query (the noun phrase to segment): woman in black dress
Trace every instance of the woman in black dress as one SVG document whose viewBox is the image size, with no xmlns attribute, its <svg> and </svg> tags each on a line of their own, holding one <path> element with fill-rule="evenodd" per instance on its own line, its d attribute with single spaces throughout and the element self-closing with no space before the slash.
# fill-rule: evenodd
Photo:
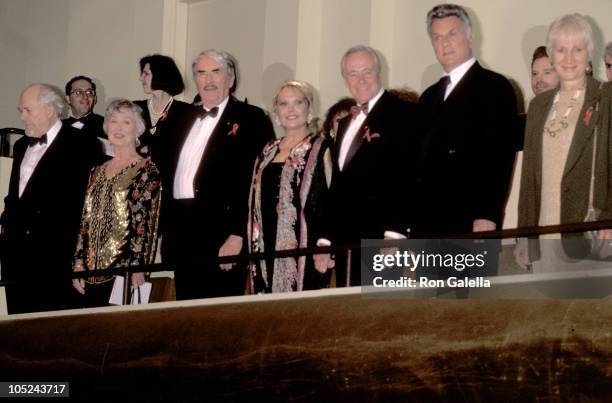
<svg viewBox="0 0 612 403">
<path fill-rule="evenodd" d="M 182 77 L 173 59 L 163 55 L 155 54 L 143 57 L 140 61 L 140 80 L 142 84 L 144 93 L 150 97 L 146 100 L 141 100 L 133 102 L 142 108 L 145 125 L 145 133 L 139 138 L 138 152 L 144 156 L 149 156 L 158 164 L 160 157 L 160 144 L 168 139 L 165 138 L 173 135 L 173 130 L 182 117 L 193 109 L 191 105 L 173 98 L 184 91 L 184 83 Z"/>
</svg>

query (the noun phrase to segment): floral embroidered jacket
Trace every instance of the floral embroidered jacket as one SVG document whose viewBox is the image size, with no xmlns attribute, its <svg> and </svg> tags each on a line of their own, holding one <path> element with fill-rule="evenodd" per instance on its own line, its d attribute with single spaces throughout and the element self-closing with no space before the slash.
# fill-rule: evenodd
<svg viewBox="0 0 612 403">
<path fill-rule="evenodd" d="M 276 245 L 264 245 L 262 216 L 261 183 L 263 170 L 275 157 L 279 150 L 280 138 L 267 144 L 255 163 L 249 200 L 248 243 L 250 252 L 261 252 L 275 250 L 287 250 L 314 246 L 319 233 L 323 211 L 327 203 L 326 199 L 331 178 L 331 159 L 328 140 L 318 134 L 312 133 L 290 151 L 282 169 L 278 196 Z M 298 258 L 283 258 L 275 259 L 273 268 L 266 267 L 266 262 L 262 261 L 250 266 L 250 279 L 251 291 L 255 291 L 254 286 L 255 276 L 261 275 L 267 286 L 268 270 L 273 270 L 271 290 L 275 292 L 298 291 L 304 288 L 304 273 L 307 267 L 313 270 L 310 257 L 303 256 Z"/>
<path fill-rule="evenodd" d="M 160 200 L 160 184 L 159 171 L 150 158 L 135 161 L 110 178 L 105 175 L 105 163 L 92 170 L 85 200 L 75 256 L 75 261 L 81 261 L 85 270 L 102 270 L 110 268 L 133 266 L 152 263 L 155 259 L 158 215 Z M 89 278 L 89 282 L 98 283 L 110 280 L 109 275 Z"/>
</svg>

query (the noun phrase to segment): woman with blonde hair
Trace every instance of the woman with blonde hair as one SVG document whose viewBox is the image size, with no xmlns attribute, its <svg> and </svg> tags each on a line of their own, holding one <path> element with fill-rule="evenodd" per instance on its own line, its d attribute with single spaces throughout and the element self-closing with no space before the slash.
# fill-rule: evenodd
<svg viewBox="0 0 612 403">
<path fill-rule="evenodd" d="M 266 145 L 255 163 L 249 200 L 248 242 L 250 252 L 266 252 L 311 247 L 316 245 L 331 178 L 331 157 L 329 151 L 329 141 L 313 127 L 313 94 L 309 85 L 300 81 L 287 81 L 281 85 L 274 99 L 274 116 L 277 124 L 284 128 L 284 135 Z M 296 291 L 325 287 L 328 281 L 327 267 L 316 267 L 313 258 L 303 256 L 296 258 L 265 259 L 250 266 L 250 284 L 252 293 L 260 293 Z"/>
<path fill-rule="evenodd" d="M 103 127 L 114 150 L 114 157 L 110 160 L 92 170 L 86 195 L 73 265 L 73 271 L 96 271 L 99 276 L 73 280 L 73 285 L 82 296 L 80 305 L 84 307 L 104 306 L 108 304 L 114 277 L 104 273 L 106 269 L 122 267 L 136 266 L 153 263 L 156 249 L 158 214 L 161 188 L 158 169 L 151 160 L 138 154 L 136 144 L 138 138 L 145 130 L 141 107 L 125 99 L 118 99 L 111 102 L 106 110 Z M 140 286 L 145 280 L 145 273 L 131 273 L 131 284 L 135 287 Z"/>
</svg>

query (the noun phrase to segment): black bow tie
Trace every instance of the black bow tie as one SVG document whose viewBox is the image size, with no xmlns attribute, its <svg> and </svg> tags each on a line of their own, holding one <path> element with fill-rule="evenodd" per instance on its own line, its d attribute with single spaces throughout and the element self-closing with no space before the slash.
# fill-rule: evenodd
<svg viewBox="0 0 612 403">
<path fill-rule="evenodd" d="M 366 115 L 368 114 L 369 108 L 369 103 L 365 102 L 367 103 L 365 103 L 361 105 L 356 105 L 352 106 L 350 111 L 353 119 L 354 119 L 362 112 Z"/>
<path fill-rule="evenodd" d="M 217 116 L 219 108 L 218 107 L 214 107 L 208 111 L 204 109 L 201 110 L 198 114 L 199 118 L 203 120 L 205 118 L 208 116 L 212 117 L 210 118 L 214 118 Z"/>
<path fill-rule="evenodd" d="M 47 136 L 45 133 L 43 136 L 39 137 L 28 137 L 28 144 L 29 146 L 33 146 L 37 144 L 46 144 L 47 142 Z"/>
</svg>

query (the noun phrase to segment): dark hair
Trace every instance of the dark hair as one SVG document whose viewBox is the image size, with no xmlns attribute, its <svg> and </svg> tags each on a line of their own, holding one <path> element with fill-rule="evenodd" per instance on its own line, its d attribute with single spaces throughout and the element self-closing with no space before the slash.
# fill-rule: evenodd
<svg viewBox="0 0 612 403">
<path fill-rule="evenodd" d="M 140 71 L 143 71 L 146 64 L 149 64 L 152 75 L 151 88 L 153 90 L 162 90 L 173 96 L 180 94 L 184 89 L 184 83 L 180 72 L 173 59 L 167 56 L 156 54 L 148 55 L 140 59 Z"/>
<path fill-rule="evenodd" d="M 538 59 L 546 57 L 548 59 L 548 55 L 547 51 L 546 46 L 538 46 L 534 51 L 532 58 L 531 66 L 533 67 L 534 62 Z"/>
<path fill-rule="evenodd" d="M 326 114 L 325 119 L 323 126 L 323 130 L 325 134 L 329 134 L 333 126 L 333 120 L 336 115 L 341 112 L 345 111 L 350 112 L 352 106 L 356 106 L 356 101 L 352 98 L 344 97 L 339 99 L 336 103 L 329 108 Z"/>
<path fill-rule="evenodd" d="M 419 98 L 419 94 L 417 92 L 404 87 L 405 88 L 399 88 L 389 89 L 388 92 L 392 95 L 405 102 L 418 103 Z"/>
<path fill-rule="evenodd" d="M 80 76 L 76 76 L 69 80 L 65 87 L 65 93 L 68 97 L 69 96 L 72 90 L 72 84 L 76 81 L 80 80 L 84 80 L 90 83 L 90 84 L 95 93 L 96 89 L 96 86 L 92 79 L 86 76 L 78 75 Z"/>
</svg>

